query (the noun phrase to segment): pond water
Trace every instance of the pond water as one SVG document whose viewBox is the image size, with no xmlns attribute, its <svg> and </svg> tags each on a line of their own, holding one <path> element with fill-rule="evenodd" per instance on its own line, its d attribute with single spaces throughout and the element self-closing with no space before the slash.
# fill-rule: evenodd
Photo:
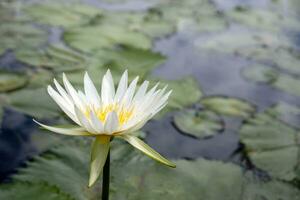
<svg viewBox="0 0 300 200">
<path fill-rule="evenodd" d="M 20 167 L 27 167 L 26 162 L 37 156 L 51 151 L 60 138 L 43 138 L 46 132 L 41 132 L 32 121 L 33 117 L 49 122 L 67 122 L 61 114 L 57 115 L 57 109 L 42 89 L 55 77 L 59 78 L 62 71 L 66 71 L 76 85 L 81 86 L 83 70 L 93 73 L 92 78 L 96 78 L 111 64 L 112 72 L 118 75 L 127 67 L 136 75 L 141 75 L 142 79 L 158 80 L 168 83 L 176 94 L 163 114 L 148 122 L 144 128 L 146 142 L 163 155 L 179 162 L 192 162 L 196 160 L 212 168 L 218 165 L 213 163 L 220 161 L 254 174 L 261 181 L 265 177 L 272 182 L 253 196 L 252 191 L 258 184 L 248 180 L 248 175 L 243 176 L 247 183 L 240 191 L 239 198 L 226 196 L 227 199 L 291 199 L 300 199 L 299 183 L 300 177 L 299 145 L 300 111 L 300 15 L 300 3 L 296 0 L 204 0 L 172 1 L 156 0 L 150 1 L 128 0 L 90 0 L 58 2 L 30 0 L 21 1 L 3 1 L 0 16 L 8 27 L 0 29 L 0 37 L 4 42 L 0 43 L 0 65 L 1 69 L 0 80 L 2 123 L 0 134 L 0 181 L 11 183 L 11 178 Z M 199 170 L 192 168 L 193 172 L 200 174 L 207 171 L 199 166 Z M 283 194 L 272 194 L 277 188 L 285 188 Z M 217 182 L 216 191 L 222 198 L 223 190 L 219 191 Z M 204 199 L 219 199 L 209 194 Z M 70 3 L 82 3 L 76 9 Z M 127 199 L 140 199 L 130 195 Z M 18 81 L 26 76 L 23 84 Z M 233 186 L 239 182 L 230 180 Z M 10 89 L 8 84 L 15 85 Z M 165 197 L 173 197 L 171 193 Z M 195 199 L 193 193 L 190 199 Z M 36 109 L 39 105 L 43 109 Z"/>
</svg>

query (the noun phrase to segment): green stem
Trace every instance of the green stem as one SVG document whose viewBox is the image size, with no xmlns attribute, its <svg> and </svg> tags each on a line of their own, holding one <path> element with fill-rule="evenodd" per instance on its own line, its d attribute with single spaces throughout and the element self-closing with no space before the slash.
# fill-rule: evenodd
<svg viewBox="0 0 300 200">
<path fill-rule="evenodd" d="M 103 174 L 102 187 L 102 200 L 109 200 L 109 191 L 110 175 L 110 152 L 109 150 L 107 157 L 103 170 Z"/>
</svg>

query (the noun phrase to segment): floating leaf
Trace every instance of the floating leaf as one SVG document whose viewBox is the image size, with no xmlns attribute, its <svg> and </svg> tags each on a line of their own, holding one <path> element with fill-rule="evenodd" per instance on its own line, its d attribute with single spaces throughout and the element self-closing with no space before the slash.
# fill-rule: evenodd
<svg viewBox="0 0 300 200">
<path fill-rule="evenodd" d="M 24 87 L 28 81 L 28 77 L 25 75 L 24 75 L 13 73 L 8 72 L 0 71 L 0 92 L 5 92 L 15 90 Z"/>
<path fill-rule="evenodd" d="M 299 191 L 290 185 L 276 181 L 263 182 L 259 180 L 255 180 L 243 176 L 242 170 L 239 166 L 229 163 L 225 163 L 218 161 L 211 161 L 200 159 L 194 161 L 180 160 L 176 161 L 177 168 L 171 170 L 168 168 L 157 163 L 134 150 L 131 146 L 125 145 L 121 140 L 113 141 L 111 155 L 112 159 L 111 172 L 111 186 L 110 195 L 111 199 L 121 199 L 125 198 L 129 200 L 146 199 L 177 199 L 182 200 L 188 198 L 192 200 L 246 200 L 256 197 L 261 197 L 267 200 L 281 199 L 286 200 L 290 199 L 289 197 L 299 198 Z M 49 195 L 47 199 L 51 200 L 51 197 L 61 200 L 67 199 L 82 200 L 88 199 L 95 200 L 100 198 L 101 190 L 98 185 L 90 189 L 87 188 L 88 167 L 89 141 L 84 139 L 77 140 L 75 139 L 66 144 L 58 147 L 39 157 L 28 163 L 28 167 L 20 169 L 17 175 L 13 177 L 13 182 L 7 185 L 0 186 L 0 198 L 7 197 L 16 200 L 27 197 L 30 199 L 38 195 L 43 199 L 45 195 Z M 31 188 L 26 190 L 25 184 Z M 42 190 L 44 194 L 39 194 Z"/>
<path fill-rule="evenodd" d="M 104 25 L 100 25 L 96 26 L 90 26 L 75 28 L 70 29 L 65 32 L 64 37 L 64 41 L 72 47 L 82 51 L 92 53 L 100 49 L 109 48 L 113 47 L 116 45 L 124 45 L 131 46 L 136 48 L 145 49 L 149 49 L 151 46 L 151 41 L 148 37 L 141 33 L 133 31 L 128 30 L 128 28 L 120 26 Z"/>
<path fill-rule="evenodd" d="M 233 53 L 238 52 L 244 49 L 251 48 L 256 48 L 261 46 L 274 48 L 283 47 L 287 47 L 291 45 L 291 44 L 285 37 L 276 35 L 268 32 L 252 32 L 248 30 L 243 31 L 243 30 L 237 32 L 236 30 L 231 30 L 211 37 L 205 41 L 199 40 L 199 42 L 196 41 L 196 46 L 202 49 L 215 51 L 229 53 Z"/>
<path fill-rule="evenodd" d="M 222 97 L 214 96 L 216 97 L 206 97 L 204 98 L 200 101 L 205 107 L 206 108 L 219 114 L 231 116 L 242 117 L 246 118 L 250 116 L 251 114 L 255 112 L 255 107 L 249 103 L 245 101 L 239 99 Z"/>
<path fill-rule="evenodd" d="M 219 132 L 223 127 L 222 122 L 219 116 L 212 112 L 204 110 L 202 111 L 188 110 L 184 110 L 186 111 L 182 111 L 175 115 L 174 120 L 174 122 L 177 128 L 183 132 L 190 135 L 201 138 L 202 137 L 211 136 Z"/>
<path fill-rule="evenodd" d="M 70 200 L 69 195 L 60 192 L 57 188 L 53 186 L 49 186 L 43 183 L 38 184 L 18 183 L 14 183 L 16 184 L 1 186 L 0 189 L 0 198 L 2 199 L 21 200 L 28 199 L 32 199 L 38 197 L 39 200 Z"/>
<path fill-rule="evenodd" d="M 114 24 L 115 25 L 128 27 L 129 30 L 136 31 L 143 33 L 147 35 L 152 38 L 162 37 L 175 31 L 174 29 L 175 29 L 174 25 L 163 19 L 161 15 L 159 15 L 159 13 L 149 11 L 145 12 L 122 12 L 118 11 L 118 13 L 113 12 L 109 12 L 105 13 L 103 17 L 99 18 L 99 21 L 96 23 L 108 25 Z"/>
<path fill-rule="evenodd" d="M 300 59 L 299 54 L 296 52 L 286 48 L 272 48 L 259 47 L 261 48 L 254 47 L 256 48 L 251 48 L 240 50 L 239 50 L 238 54 L 259 62 L 266 62 L 271 63 L 278 68 L 291 73 L 299 75 L 300 73 L 299 65 Z"/>
<path fill-rule="evenodd" d="M 268 181 L 263 182 L 256 178 L 248 174 L 246 174 L 246 185 L 245 189 L 243 193 L 243 198 L 241 199 L 248 200 L 256 199 L 275 200 L 296 200 L 300 199 L 300 194 L 298 189 L 287 183 L 282 182 L 278 181 Z"/>
<path fill-rule="evenodd" d="M 27 14 L 36 21 L 38 22 L 55 26 L 59 26 L 68 27 L 88 23 L 94 16 L 102 14 L 101 10 L 94 7 L 83 4 L 73 4 L 49 3 L 47 4 L 36 4 L 30 5 L 24 9 Z"/>
<path fill-rule="evenodd" d="M 61 45 L 53 45 L 49 47 L 44 51 L 29 50 L 25 50 L 17 51 L 16 55 L 17 59 L 23 62 L 34 66 L 48 68 L 52 69 L 58 72 L 65 71 L 69 71 L 81 69 L 84 69 L 86 62 L 85 56 L 78 53 L 68 48 Z"/>
<path fill-rule="evenodd" d="M 259 83 L 272 83 L 277 80 L 278 75 L 277 71 L 272 68 L 271 67 L 259 64 L 254 65 L 248 66 L 242 70 L 242 75 L 248 79 Z"/>
<path fill-rule="evenodd" d="M 295 18 L 291 16 L 287 16 L 283 15 L 279 12 L 275 12 L 271 10 L 263 9 L 255 8 L 257 9 L 249 9 L 241 7 L 238 7 L 226 13 L 229 18 L 235 22 L 237 22 L 246 25 L 247 27 L 251 27 L 263 30 L 278 32 L 279 31 L 283 28 L 294 29 L 299 30 L 300 27 Z"/>
<path fill-rule="evenodd" d="M 172 92 L 169 98 L 167 106 L 156 116 L 157 119 L 161 117 L 168 112 L 181 109 L 185 107 L 189 106 L 199 101 L 202 96 L 203 95 L 200 87 L 198 83 L 193 77 L 188 76 L 178 80 L 161 80 L 161 85 L 163 86 L 168 85 L 168 89 L 172 90 Z"/>
<path fill-rule="evenodd" d="M 299 156 L 298 158 L 299 146 L 298 142 L 299 140 L 299 134 L 294 129 L 270 116 L 264 113 L 260 113 L 254 118 L 249 120 L 241 127 L 240 134 L 241 141 L 245 144 L 247 153 L 251 160 L 257 167 L 266 171 L 272 176 L 280 179 L 287 180 L 292 180 L 296 177 L 295 170 L 299 164 Z"/>
<path fill-rule="evenodd" d="M 296 127 L 300 127 L 299 123 L 300 113 L 300 109 L 298 106 L 289 104 L 282 102 L 280 102 L 267 109 L 266 112 L 271 116 L 288 124 Z"/>
<path fill-rule="evenodd" d="M 8 97 L 8 102 L 9 106 L 10 106 L 18 111 L 22 112 L 31 116 L 38 118 L 49 118 L 53 117 L 58 116 L 61 112 L 59 108 L 47 93 L 46 88 L 43 88 L 39 89 L 29 89 L 17 91 L 13 93 L 11 93 Z"/>
<path fill-rule="evenodd" d="M 21 49 L 30 48 L 35 48 L 40 46 L 45 43 L 47 39 L 46 34 L 45 32 L 32 26 L 33 25 L 29 25 L 19 22 L 10 22 L 8 23 L 1 23 L 0 32 L 0 54 L 2 54 L 5 50 L 10 49 L 18 49 L 23 48 Z"/>
<path fill-rule="evenodd" d="M 281 90 L 292 95 L 300 96 L 300 80 L 297 78 L 287 74 L 283 73 L 282 73 L 274 68 L 269 67 L 261 65 L 255 65 L 251 67 L 250 66 L 243 71 L 243 75 L 248 79 L 257 82 L 264 82 L 269 84 L 273 87 L 277 89 Z"/>
</svg>

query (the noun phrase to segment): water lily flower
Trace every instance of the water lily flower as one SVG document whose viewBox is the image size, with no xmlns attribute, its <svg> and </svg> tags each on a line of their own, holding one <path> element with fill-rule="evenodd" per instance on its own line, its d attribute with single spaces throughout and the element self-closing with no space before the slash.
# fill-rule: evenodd
<svg viewBox="0 0 300 200">
<path fill-rule="evenodd" d="M 44 128 L 54 132 L 66 135 L 81 136 L 92 136 L 95 138 L 92 145 L 91 156 L 89 186 L 93 186 L 102 171 L 109 151 L 111 137 L 121 138 L 125 140 L 130 144 L 150 157 L 170 167 L 175 167 L 175 165 L 160 155 L 140 139 L 131 133 L 139 129 L 150 119 L 166 105 L 171 91 L 167 91 L 166 86 L 162 89 L 158 89 L 158 84 L 148 90 L 149 81 L 144 81 L 138 88 L 138 76 L 128 85 L 128 74 L 125 70 L 120 80 L 117 88 L 115 90 L 114 81 L 109 69 L 102 78 L 101 93 L 99 94 L 95 86 L 86 71 L 84 77 L 84 92 L 75 90 L 64 73 L 63 80 L 64 88 L 54 79 L 55 90 L 52 86 L 48 86 L 48 93 L 69 118 L 75 122 L 77 126 L 70 128 L 65 128 L 53 126 L 49 126 L 36 121 L 34 121 Z"/>
</svg>

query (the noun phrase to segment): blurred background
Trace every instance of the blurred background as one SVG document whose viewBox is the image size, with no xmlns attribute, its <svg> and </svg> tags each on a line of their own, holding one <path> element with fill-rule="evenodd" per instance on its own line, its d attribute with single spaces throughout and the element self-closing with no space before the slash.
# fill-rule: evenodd
<svg viewBox="0 0 300 200">
<path fill-rule="evenodd" d="M 300 49 L 300 0 L 100 0 L 0 0 L 0 114 L 1 118 L 0 141 L 0 199 L 7 200 L 95 200 L 101 197 L 101 180 L 94 188 L 87 189 L 90 139 L 78 137 L 66 137 L 41 130 L 31 118 L 50 124 L 66 124 L 71 123 L 46 92 L 46 88 L 55 78 L 61 82 L 62 71 L 66 73 L 70 81 L 77 88 L 82 88 L 84 71 L 88 71 L 100 90 L 100 81 L 107 68 L 111 70 L 116 83 L 125 69 L 129 70 L 130 79 L 138 75 L 140 80 L 161 81 L 161 85 L 168 84 L 173 91 L 168 106 L 141 130 L 137 134 L 156 150 L 176 163 L 178 167 L 173 170 L 157 164 L 121 141 L 113 140 L 110 199 L 119 200 L 177 199 L 183 200 L 300 200 Z"/>
</svg>

